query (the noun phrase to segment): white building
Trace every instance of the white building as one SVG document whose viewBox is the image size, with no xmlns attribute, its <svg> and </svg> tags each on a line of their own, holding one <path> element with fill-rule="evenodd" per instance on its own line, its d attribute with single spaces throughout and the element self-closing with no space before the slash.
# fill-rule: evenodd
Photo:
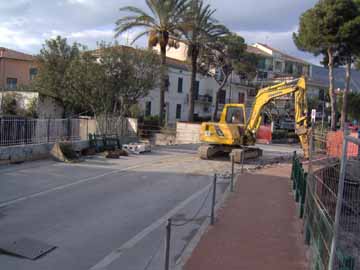
<svg viewBox="0 0 360 270">
<path fill-rule="evenodd" d="M 188 119 L 189 93 L 191 81 L 191 67 L 187 62 L 172 58 L 167 58 L 168 72 L 168 88 L 165 94 L 166 113 L 165 116 L 167 124 L 174 124 L 178 121 L 187 121 Z M 215 97 L 219 86 L 213 78 L 199 74 L 197 74 L 197 87 L 195 93 L 195 106 L 194 110 L 195 118 L 210 119 L 215 107 Z M 219 109 L 220 111 L 225 103 L 246 103 L 247 97 L 247 92 L 252 88 L 232 83 L 229 82 L 220 94 L 219 103 Z M 140 103 L 145 116 L 154 116 L 159 115 L 160 89 L 154 89 Z M 180 58 L 181 60 L 181 54 L 176 52 Z"/>
</svg>

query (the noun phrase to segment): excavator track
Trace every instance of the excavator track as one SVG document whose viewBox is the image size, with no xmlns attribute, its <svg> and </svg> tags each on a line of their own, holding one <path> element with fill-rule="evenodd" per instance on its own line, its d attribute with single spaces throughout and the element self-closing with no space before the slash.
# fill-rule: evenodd
<svg viewBox="0 0 360 270">
<path fill-rule="evenodd" d="M 201 145 L 198 150 L 199 157 L 204 160 L 208 160 L 213 158 L 219 150 L 218 150 L 216 146 L 212 145 Z"/>
<path fill-rule="evenodd" d="M 219 153 L 230 153 L 231 158 L 233 158 L 235 163 L 242 163 L 242 162 L 247 160 L 256 159 L 262 156 L 263 152 L 261 149 L 252 147 L 240 148 L 236 148 L 227 146 L 217 145 L 201 145 L 198 150 L 199 157 L 204 160 L 208 160 L 213 158 Z"/>
</svg>

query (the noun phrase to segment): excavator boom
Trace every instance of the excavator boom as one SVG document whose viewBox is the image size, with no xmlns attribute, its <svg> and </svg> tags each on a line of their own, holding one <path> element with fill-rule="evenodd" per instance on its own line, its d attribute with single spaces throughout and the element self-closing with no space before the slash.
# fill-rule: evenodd
<svg viewBox="0 0 360 270">
<path fill-rule="evenodd" d="M 295 129 L 298 136 L 304 152 L 304 156 L 308 159 L 308 131 L 307 114 L 308 112 L 306 94 L 306 80 L 303 76 L 299 79 L 293 80 L 285 82 L 259 90 L 254 103 L 246 130 L 250 136 L 255 136 L 260 126 L 261 122 L 261 113 L 265 105 L 277 98 L 291 94 L 294 94 L 295 98 Z"/>
</svg>

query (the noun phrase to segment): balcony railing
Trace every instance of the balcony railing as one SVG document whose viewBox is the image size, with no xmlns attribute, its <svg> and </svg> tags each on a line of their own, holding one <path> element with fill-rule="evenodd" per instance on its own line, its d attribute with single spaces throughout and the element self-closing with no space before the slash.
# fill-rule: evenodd
<svg viewBox="0 0 360 270">
<path fill-rule="evenodd" d="M 213 101 L 213 97 L 209 95 L 197 95 L 199 96 L 195 96 L 195 101 L 201 103 L 212 103 Z"/>
</svg>

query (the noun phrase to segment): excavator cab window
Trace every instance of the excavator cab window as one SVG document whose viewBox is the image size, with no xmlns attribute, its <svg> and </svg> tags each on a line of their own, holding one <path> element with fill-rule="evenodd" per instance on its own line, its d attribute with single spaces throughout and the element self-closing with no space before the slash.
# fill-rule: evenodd
<svg viewBox="0 0 360 270">
<path fill-rule="evenodd" d="M 227 109 L 226 122 L 229 124 L 233 124 L 244 125 L 245 123 L 243 107 L 230 107 Z"/>
</svg>

